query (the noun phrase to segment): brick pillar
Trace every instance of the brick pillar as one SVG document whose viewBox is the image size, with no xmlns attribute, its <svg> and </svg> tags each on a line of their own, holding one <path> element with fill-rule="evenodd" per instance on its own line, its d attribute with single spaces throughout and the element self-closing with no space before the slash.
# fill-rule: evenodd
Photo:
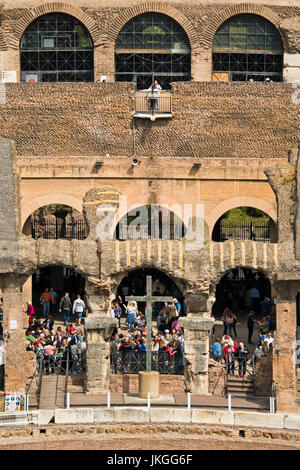
<svg viewBox="0 0 300 470">
<path fill-rule="evenodd" d="M 24 392 L 26 381 L 26 371 L 27 367 L 26 360 L 26 348 L 24 324 L 24 315 L 22 307 L 22 295 L 20 291 L 20 284 L 14 280 L 12 276 L 7 276 L 1 281 L 3 294 L 3 328 L 4 338 L 6 342 L 5 384 L 5 388 L 6 392 Z"/>
<path fill-rule="evenodd" d="M 209 341 L 210 333 L 214 323 L 213 319 L 209 317 L 191 316 L 187 317 L 179 318 L 179 324 L 184 328 L 185 342 L 185 369 L 184 373 L 185 377 L 185 385 L 186 391 L 197 394 L 209 394 L 209 388 L 208 366 L 209 358 Z"/>
<path fill-rule="evenodd" d="M 116 319 L 97 316 L 93 316 L 86 319 L 85 326 L 85 331 L 87 343 L 87 355 L 85 383 L 85 393 L 95 394 L 99 392 L 105 392 L 110 390 L 110 340 L 113 329 L 118 323 Z"/>
<path fill-rule="evenodd" d="M 296 363 L 295 359 L 296 343 L 296 296 L 300 286 L 300 282 L 288 281 L 276 281 L 277 302 L 276 307 L 276 326 L 275 341 L 273 355 L 273 380 L 276 387 L 277 409 L 278 412 L 292 411 L 295 412 L 295 406 L 297 407 L 295 400 L 296 378 Z"/>
</svg>

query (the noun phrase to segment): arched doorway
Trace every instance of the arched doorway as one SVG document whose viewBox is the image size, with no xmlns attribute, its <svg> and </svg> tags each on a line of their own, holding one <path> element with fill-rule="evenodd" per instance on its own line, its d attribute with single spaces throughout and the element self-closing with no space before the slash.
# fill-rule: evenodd
<svg viewBox="0 0 300 470">
<path fill-rule="evenodd" d="M 114 237 L 119 240 L 134 239 L 168 239 L 172 240 L 177 239 L 182 239 L 185 235 L 187 230 L 182 220 L 173 212 L 166 208 L 156 205 L 140 206 L 132 210 L 122 217 L 115 230 Z"/>
<path fill-rule="evenodd" d="M 252 14 L 240 14 L 231 17 L 221 25 L 216 34 L 213 43 L 213 81 L 264 81 L 267 79 L 275 82 L 282 81 L 283 71 L 283 43 L 279 32 L 275 26 L 268 20 L 258 15 Z"/>
<path fill-rule="evenodd" d="M 125 297 L 131 295 L 138 296 L 142 296 L 146 294 L 146 277 L 150 275 L 152 278 L 152 294 L 160 296 L 161 295 L 170 296 L 177 299 L 181 307 L 180 316 L 186 315 L 186 307 L 183 294 L 180 289 L 171 278 L 161 271 L 155 268 L 143 268 L 131 271 L 124 277 L 117 288 L 116 295 L 122 297 L 123 302 L 125 302 Z M 160 302 L 156 302 L 153 307 L 153 318 L 155 319 L 162 308 L 164 304 Z M 138 302 L 138 308 L 143 314 L 145 311 L 145 302 Z"/>
<path fill-rule="evenodd" d="M 251 240 L 259 242 L 272 243 L 277 243 L 277 230 L 274 221 L 264 212 L 256 208 L 243 206 L 231 209 L 221 216 L 216 223 L 213 229 L 212 236 L 212 240 L 218 242 L 223 242 L 227 240 Z"/>
<path fill-rule="evenodd" d="M 139 15 L 131 19 L 123 28 L 119 34 L 116 43 L 115 55 L 116 71 L 116 81 L 123 81 L 134 82 L 138 90 L 148 89 L 156 78 L 162 88 L 167 90 L 170 89 L 171 82 L 190 80 L 191 70 L 190 44 L 187 35 L 182 27 L 172 18 L 164 14 L 151 12 Z"/>
<path fill-rule="evenodd" d="M 48 13 L 37 18 L 28 26 L 22 37 L 20 44 L 21 81 L 26 82 L 91 82 L 94 78 L 94 73 L 93 42 L 91 36 L 85 26 L 78 20 L 72 16 L 64 13 Z"/>
<path fill-rule="evenodd" d="M 263 314 L 273 310 L 261 304 L 265 298 L 271 299 L 271 285 L 269 280 L 264 273 L 256 269 L 242 267 L 238 267 L 231 270 L 225 274 L 216 286 L 216 300 L 213 306 L 212 311 L 213 315 L 217 318 L 221 317 L 225 308 L 229 308 L 233 313 L 237 314 L 240 319 L 245 319 L 250 310 L 255 310 L 256 314 L 262 317 Z M 254 291 L 257 290 L 258 294 Z"/>
<path fill-rule="evenodd" d="M 43 312 L 42 305 L 40 299 L 42 293 L 47 287 L 50 291 L 51 287 L 57 295 L 56 302 L 52 309 L 52 313 L 57 317 L 62 319 L 62 314 L 59 314 L 59 303 L 65 292 L 68 292 L 72 303 L 76 298 L 77 294 L 80 294 L 83 299 L 85 295 L 85 279 L 77 272 L 73 268 L 58 266 L 47 266 L 36 271 L 32 277 L 32 302 L 37 316 L 42 316 Z M 30 299 L 24 298 L 25 302 Z"/>
<path fill-rule="evenodd" d="M 49 205 L 41 207 L 28 217 L 23 228 L 23 234 L 31 236 L 35 239 L 43 238 L 46 239 L 64 239 L 68 240 L 77 239 L 82 240 L 88 237 L 88 229 L 83 215 L 73 208 L 72 207 L 60 204 L 49 204 Z"/>
</svg>

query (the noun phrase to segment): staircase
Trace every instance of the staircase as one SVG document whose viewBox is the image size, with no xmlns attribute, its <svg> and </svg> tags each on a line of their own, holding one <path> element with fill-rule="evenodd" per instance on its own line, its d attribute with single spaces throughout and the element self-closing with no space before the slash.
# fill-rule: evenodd
<svg viewBox="0 0 300 470">
<path fill-rule="evenodd" d="M 227 385 L 226 389 L 227 395 L 231 395 L 235 397 L 246 398 L 254 398 L 253 378 L 251 376 L 245 377 L 232 376 L 228 375 L 227 378 Z"/>
<path fill-rule="evenodd" d="M 53 374 L 54 375 L 43 375 L 41 384 L 40 393 L 40 399 L 39 408 L 45 410 L 61 408 L 65 408 L 65 376 Z"/>
</svg>

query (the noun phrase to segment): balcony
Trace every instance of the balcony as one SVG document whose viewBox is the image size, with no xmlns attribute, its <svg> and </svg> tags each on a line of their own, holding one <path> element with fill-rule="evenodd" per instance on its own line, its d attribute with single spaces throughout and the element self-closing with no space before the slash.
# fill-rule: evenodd
<svg viewBox="0 0 300 470">
<path fill-rule="evenodd" d="M 163 118 L 168 119 L 172 118 L 172 96 L 170 92 L 162 91 L 158 100 L 158 109 L 151 110 L 151 106 L 150 101 L 148 97 L 148 91 L 140 91 L 135 93 L 134 114 L 134 118 L 149 119 L 152 121 Z"/>
</svg>

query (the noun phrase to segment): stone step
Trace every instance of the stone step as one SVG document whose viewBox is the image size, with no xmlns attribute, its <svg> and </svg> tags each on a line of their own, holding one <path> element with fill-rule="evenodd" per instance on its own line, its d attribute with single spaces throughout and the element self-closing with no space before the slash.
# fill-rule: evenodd
<svg viewBox="0 0 300 470">
<path fill-rule="evenodd" d="M 46 375 L 42 377 L 41 389 L 40 394 L 40 409 L 47 409 L 64 408 L 65 398 L 65 379 L 63 376 L 51 375 Z"/>
</svg>

